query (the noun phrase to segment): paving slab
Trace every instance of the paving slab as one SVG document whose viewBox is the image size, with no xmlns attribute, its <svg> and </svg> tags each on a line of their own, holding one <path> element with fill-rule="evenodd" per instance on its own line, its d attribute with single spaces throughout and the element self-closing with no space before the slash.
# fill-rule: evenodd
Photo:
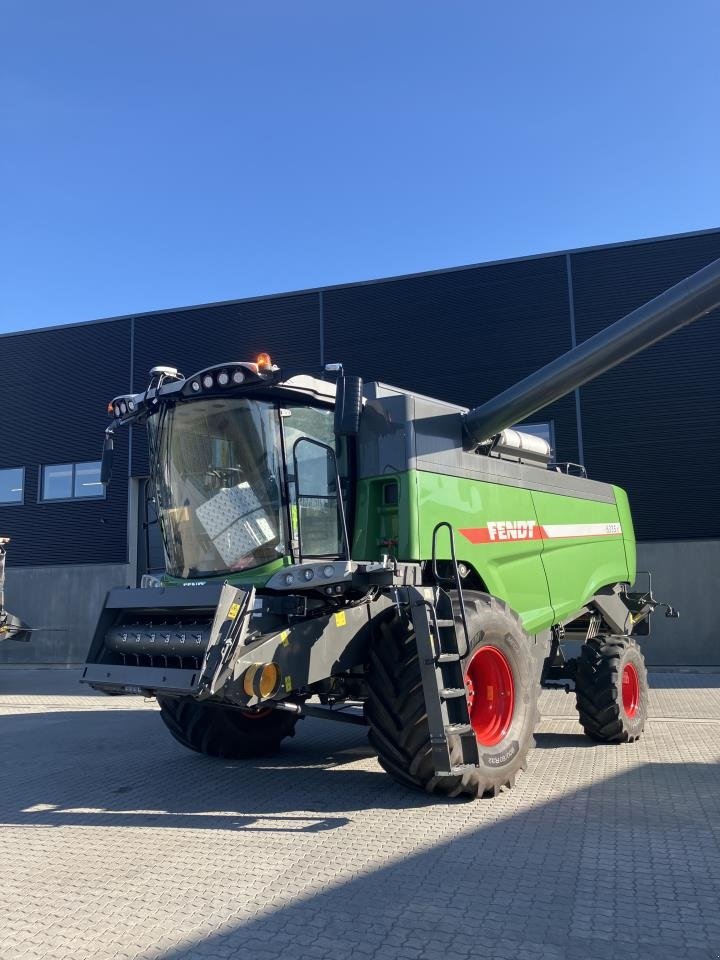
<svg viewBox="0 0 720 960">
<path fill-rule="evenodd" d="M 364 729 L 305 719 L 294 737 L 276 756 L 249 762 L 216 761 L 188 752 L 170 738 L 153 702 L 136 697 L 107 697 L 79 686 L 76 670 L 0 671 L 0 960 L 190 960 L 196 958 L 404 958 L 410 960 L 483 957 L 573 960 L 720 958 L 720 675 L 660 674 L 652 677 L 651 719 L 640 743 L 614 746 L 591 744 L 575 720 L 573 698 L 560 691 L 543 692 L 536 748 L 516 789 L 490 801 L 441 801 L 404 790 L 385 775 L 368 749 Z"/>
</svg>

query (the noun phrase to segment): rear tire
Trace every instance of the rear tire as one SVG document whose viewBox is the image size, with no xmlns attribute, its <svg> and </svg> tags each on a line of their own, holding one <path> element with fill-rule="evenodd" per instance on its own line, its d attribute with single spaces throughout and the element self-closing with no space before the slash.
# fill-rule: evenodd
<svg viewBox="0 0 720 960">
<path fill-rule="evenodd" d="M 528 754 L 534 743 L 539 683 L 535 673 L 529 639 L 518 616 L 502 601 L 486 594 L 467 591 L 464 595 L 471 650 L 463 665 L 467 687 L 468 667 L 480 650 L 491 647 L 490 658 L 506 665 L 511 677 L 512 706 L 507 712 L 506 722 L 494 727 L 481 716 L 473 726 L 482 733 L 486 743 L 478 741 L 479 767 L 459 775 L 439 777 L 435 775 L 415 635 L 409 622 L 398 617 L 381 625 L 371 651 L 366 712 L 370 726 L 369 739 L 383 768 L 400 783 L 436 794 L 451 796 L 495 796 L 501 789 L 513 787 L 518 772 L 526 768 Z M 450 736 L 450 759 L 454 765 L 462 762 L 462 749 L 459 736 Z M 457 614 L 458 631 L 462 629 Z"/>
<path fill-rule="evenodd" d="M 648 712 L 649 688 L 643 653 L 632 638 L 620 636 L 596 637 L 583 645 L 578 662 L 576 680 L 576 701 L 580 722 L 588 736 L 599 742 L 629 742 L 637 740 L 642 733 Z"/>
<path fill-rule="evenodd" d="M 189 698 L 158 698 L 161 718 L 174 738 L 188 749 L 211 756 L 229 759 L 239 759 L 262 756 L 276 752 L 284 738 L 294 736 L 297 717 L 287 712 L 275 710 L 261 711 L 254 713 L 216 703 L 199 702 Z"/>
</svg>

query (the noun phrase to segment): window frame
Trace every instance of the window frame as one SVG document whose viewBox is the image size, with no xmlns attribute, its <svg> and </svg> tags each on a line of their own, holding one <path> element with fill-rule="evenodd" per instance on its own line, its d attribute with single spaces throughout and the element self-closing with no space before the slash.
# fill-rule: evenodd
<svg viewBox="0 0 720 960">
<path fill-rule="evenodd" d="M 38 491 L 38 503 L 46 504 L 96 501 L 106 499 L 107 493 L 106 487 L 101 484 L 102 492 L 84 496 L 75 494 L 76 476 L 77 467 L 89 464 L 97 464 L 99 469 L 102 461 L 94 460 L 92 461 L 63 462 L 43 464 L 39 464 Z M 45 469 L 57 466 L 68 466 L 72 467 L 71 480 L 71 497 L 45 497 Z"/>
<path fill-rule="evenodd" d="M 348 539 L 343 512 L 344 507 L 341 497 L 341 481 L 335 449 L 329 445 L 312 437 L 306 435 L 298 437 L 294 442 L 292 449 L 292 456 L 294 495 L 294 501 L 297 512 L 297 537 L 299 562 L 303 563 L 307 560 L 337 560 L 350 559 L 349 554 Z M 302 499 L 313 497 L 329 500 L 335 499 L 335 507 L 338 541 L 338 550 L 327 553 L 316 554 L 308 553 L 303 549 L 302 518 Z M 301 493 L 300 485 L 300 462 L 297 455 L 297 447 L 303 443 L 308 443 L 326 451 L 332 459 L 336 482 L 336 491 L 334 495 L 312 494 Z"/>
<path fill-rule="evenodd" d="M 4 467 L 0 468 L 0 474 L 5 471 L 16 470 L 20 470 L 22 475 L 21 482 L 21 495 L 19 500 L 4 500 L 0 499 L 0 506 L 20 506 L 24 505 L 25 499 L 25 490 L 26 470 L 26 466 L 20 466 L 18 467 Z"/>
</svg>

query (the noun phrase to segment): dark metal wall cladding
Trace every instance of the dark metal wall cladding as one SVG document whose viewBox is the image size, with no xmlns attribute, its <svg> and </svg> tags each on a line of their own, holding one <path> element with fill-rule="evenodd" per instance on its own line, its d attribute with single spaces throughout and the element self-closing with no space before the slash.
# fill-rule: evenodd
<svg viewBox="0 0 720 960">
<path fill-rule="evenodd" d="M 720 315 L 716 314 L 684 328 L 581 389 L 581 399 L 586 461 L 592 476 L 613 481 L 628 490 L 638 539 L 653 540 L 720 537 L 720 376 Z M 720 256 L 720 233 L 573 254 L 572 267 L 578 340 L 583 340 Z"/>
<path fill-rule="evenodd" d="M 230 360 L 251 360 L 261 352 L 266 352 L 288 372 L 299 371 L 313 372 L 320 370 L 320 308 L 319 293 L 310 293 L 204 307 L 136 317 L 134 323 L 134 388 L 137 392 L 147 386 L 149 371 L 155 364 L 176 366 L 186 376 L 204 367 Z M 132 472 L 136 477 L 147 473 L 147 450 L 144 431 L 133 430 Z"/>
<path fill-rule="evenodd" d="M 287 370 L 318 370 L 321 350 L 319 293 L 308 293 L 189 309 L 0 337 L 1 368 L 0 467 L 25 466 L 25 505 L 0 506 L 0 536 L 11 535 L 10 562 L 17 565 L 125 562 L 127 551 L 128 430 L 117 432 L 114 474 L 107 500 L 38 503 L 40 464 L 99 459 L 109 398 L 130 388 L 131 340 L 134 345 L 133 390 L 145 387 L 150 366 L 164 363 L 178 366 L 185 374 L 226 359 L 248 359 L 266 350 Z M 324 360 L 342 361 L 351 372 L 469 406 L 482 402 L 571 347 L 565 255 L 559 255 L 324 291 Z M 720 537 L 720 317 L 700 321 L 581 389 L 585 455 L 591 476 L 619 483 L 628 490 L 640 540 Z M 571 254 L 577 334 L 579 342 L 720 255 L 720 230 L 705 234 Z M 569 396 L 531 419 L 554 419 L 559 459 L 578 459 L 574 398 Z M 139 477 L 148 471 L 144 430 L 132 431 L 132 473 Z"/>
<path fill-rule="evenodd" d="M 342 361 L 350 372 L 468 406 L 479 404 L 570 348 L 571 341 L 565 256 L 557 256 L 394 280 L 327 291 L 324 295 L 325 353 L 327 361 Z M 578 459 L 574 399 L 569 396 L 546 410 L 538 419 L 554 418 L 559 456 L 563 459 Z"/>
<path fill-rule="evenodd" d="M 130 323 L 126 319 L 74 327 L 49 329 L 0 337 L 1 398 L 0 435 L 0 468 L 25 466 L 24 505 L 0 505 L 0 535 L 14 538 L 9 550 L 9 564 L 20 565 L 125 562 L 127 553 L 127 438 L 120 438 L 116 446 L 116 466 L 107 499 L 49 503 L 39 503 L 39 477 L 41 464 L 99 460 L 107 419 L 106 406 L 111 396 L 129 381 Z"/>
</svg>

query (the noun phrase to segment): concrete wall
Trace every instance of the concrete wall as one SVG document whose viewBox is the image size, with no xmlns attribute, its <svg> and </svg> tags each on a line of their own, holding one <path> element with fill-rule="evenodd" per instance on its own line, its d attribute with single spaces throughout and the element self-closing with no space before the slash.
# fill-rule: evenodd
<svg viewBox="0 0 720 960">
<path fill-rule="evenodd" d="M 129 568 L 127 564 L 49 566 L 32 568 L 24 567 L 7 569 L 5 599 L 7 609 L 24 620 L 29 626 L 37 628 L 28 644 L 9 640 L 0 642 L 0 664 L 78 664 L 84 661 L 98 617 L 103 607 L 106 594 L 112 587 L 128 585 Z"/>
<path fill-rule="evenodd" d="M 8 568 L 5 599 L 8 609 L 35 627 L 52 627 L 57 629 L 38 630 L 28 645 L 6 640 L 0 644 L 0 664 L 65 664 L 83 662 L 107 591 L 112 587 L 128 585 L 132 572 L 127 564 L 25 568 Z M 679 620 L 668 620 L 661 612 L 653 617 L 651 636 L 641 643 L 650 666 L 678 666 L 720 668 L 720 628 L 716 605 L 720 597 L 720 540 L 645 543 L 638 545 L 638 570 L 652 570 L 654 595 L 678 607 L 681 615 Z M 639 578 L 637 587 L 642 588 L 644 580 Z"/>
<path fill-rule="evenodd" d="M 647 663 L 652 666 L 696 666 L 720 668 L 720 619 L 717 605 L 720 601 L 720 540 L 678 541 L 644 543 L 638 544 L 638 570 L 651 570 L 654 596 L 678 608 L 681 617 L 677 620 L 666 619 L 661 611 L 652 618 L 651 635 L 642 643 Z M 638 586 L 641 590 L 644 582 L 639 576 Z"/>
</svg>

